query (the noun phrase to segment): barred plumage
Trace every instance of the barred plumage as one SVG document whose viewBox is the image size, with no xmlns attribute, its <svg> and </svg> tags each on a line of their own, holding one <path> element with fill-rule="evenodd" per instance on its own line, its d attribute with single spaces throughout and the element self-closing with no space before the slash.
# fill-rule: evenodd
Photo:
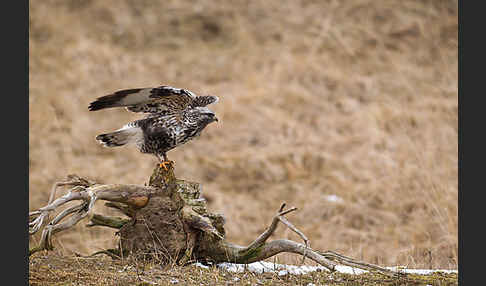
<svg viewBox="0 0 486 286">
<path fill-rule="evenodd" d="M 125 107 L 130 111 L 135 112 L 152 113 L 156 113 L 168 111 L 172 112 L 181 111 L 189 107 L 203 107 L 218 101 L 218 97 L 214 96 L 196 96 L 195 94 L 188 90 L 176 88 L 169 86 L 161 86 L 154 88 L 141 88 L 120 90 L 108 95 L 100 97 L 89 105 L 89 111 L 94 111 L 107 108 L 120 107 Z"/>
<path fill-rule="evenodd" d="M 133 142 L 142 153 L 150 153 L 155 155 L 161 160 L 167 161 L 166 152 L 200 135 L 203 129 L 210 123 L 218 120 L 213 112 L 205 106 L 218 101 L 218 96 L 197 96 L 188 90 L 165 86 L 155 88 L 142 88 L 121 90 L 99 98 L 90 104 L 89 109 L 91 111 L 115 107 L 126 107 L 128 111 L 150 113 L 144 118 L 127 124 L 120 129 L 110 133 L 100 134 L 96 138 L 103 145 L 109 147 L 122 146 Z"/>
</svg>

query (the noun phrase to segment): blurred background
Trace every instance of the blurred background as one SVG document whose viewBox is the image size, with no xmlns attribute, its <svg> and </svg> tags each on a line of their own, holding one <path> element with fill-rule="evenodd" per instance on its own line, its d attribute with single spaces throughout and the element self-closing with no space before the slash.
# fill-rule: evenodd
<svg viewBox="0 0 486 286">
<path fill-rule="evenodd" d="M 220 121 L 207 127 L 200 137 L 168 153 L 169 159 L 176 161 L 176 176 L 201 183 L 211 211 L 225 214 L 228 240 L 246 246 L 267 227 L 282 202 L 300 209 L 287 217 L 309 237 L 313 248 L 334 251 L 372 263 L 427 268 L 457 268 L 458 234 L 458 1 L 433 0 L 273 1 L 143 1 L 29 0 L 29 209 L 34 210 L 47 203 L 52 184 L 73 173 L 105 183 L 146 184 L 157 161 L 154 156 L 141 154 L 133 147 L 107 149 L 98 144 L 94 138 L 98 134 L 115 130 L 141 116 L 118 108 L 88 113 L 88 104 L 98 97 L 121 89 L 170 85 L 220 97 L 220 101 L 212 107 Z M 67 255 L 77 252 L 84 255 L 115 245 L 114 230 L 86 227 L 83 220 L 75 229 L 54 236 L 54 247 Z M 301 241 L 293 232 L 281 226 L 272 238 L 285 238 Z M 299 257 L 282 253 L 276 260 L 283 263 L 299 263 Z M 119 215 L 98 203 L 96 212 L 112 215 Z M 40 240 L 37 233 L 29 242 L 36 244 Z"/>
</svg>

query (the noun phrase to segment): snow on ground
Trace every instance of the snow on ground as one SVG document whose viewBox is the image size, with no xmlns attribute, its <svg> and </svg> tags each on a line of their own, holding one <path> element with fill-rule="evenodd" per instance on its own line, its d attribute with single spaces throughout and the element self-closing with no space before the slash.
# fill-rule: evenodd
<svg viewBox="0 0 486 286">
<path fill-rule="evenodd" d="M 334 194 L 330 194 L 332 195 L 328 195 L 324 196 L 324 199 L 329 202 L 341 203 L 345 201 L 340 197 Z"/>
<path fill-rule="evenodd" d="M 274 264 L 276 263 L 262 261 L 248 264 L 221 263 L 216 265 L 219 268 L 231 272 L 243 272 L 247 271 L 255 273 L 263 273 L 272 272 L 277 273 L 282 276 L 284 275 L 291 274 L 298 275 L 305 274 L 316 271 L 329 271 L 328 269 L 322 266 L 308 266 L 304 265 L 300 266 L 294 265 Z M 427 275 L 437 272 L 452 273 L 457 273 L 457 270 L 443 270 L 439 269 L 435 270 L 425 269 L 407 269 L 403 267 L 386 267 L 391 270 L 399 270 L 405 273 L 409 273 Z M 368 271 L 348 266 L 339 265 L 335 268 L 339 272 L 347 274 L 361 274 Z M 197 262 L 195 265 L 200 267 L 207 268 L 209 267 Z"/>
</svg>

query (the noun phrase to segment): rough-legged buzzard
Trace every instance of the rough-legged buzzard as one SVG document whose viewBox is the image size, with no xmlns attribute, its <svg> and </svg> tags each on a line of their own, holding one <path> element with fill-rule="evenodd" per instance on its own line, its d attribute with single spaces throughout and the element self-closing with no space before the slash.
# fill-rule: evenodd
<svg viewBox="0 0 486 286">
<path fill-rule="evenodd" d="M 218 101 L 218 96 L 197 96 L 190 91 L 168 86 L 162 86 L 154 88 L 142 88 L 121 90 L 99 98 L 90 104 L 89 109 L 91 111 L 115 107 L 126 107 L 128 111 L 136 112 L 149 113 L 145 118 L 128 123 L 120 129 L 110 133 L 102 134 L 95 137 L 103 145 L 109 147 L 122 146 L 133 142 L 142 153 L 150 153 L 156 155 L 164 169 L 168 163 L 166 152 L 200 135 L 201 131 L 210 123 L 218 120 L 213 112 L 205 106 Z"/>
</svg>

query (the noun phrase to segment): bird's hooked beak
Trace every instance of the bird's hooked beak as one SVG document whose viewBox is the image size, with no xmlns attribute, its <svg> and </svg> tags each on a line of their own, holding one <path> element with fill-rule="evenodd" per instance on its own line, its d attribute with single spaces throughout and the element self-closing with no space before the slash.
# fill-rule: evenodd
<svg viewBox="0 0 486 286">
<path fill-rule="evenodd" d="M 217 117 L 214 116 L 213 118 L 213 122 L 214 121 L 218 122 L 219 121 Z"/>
</svg>

